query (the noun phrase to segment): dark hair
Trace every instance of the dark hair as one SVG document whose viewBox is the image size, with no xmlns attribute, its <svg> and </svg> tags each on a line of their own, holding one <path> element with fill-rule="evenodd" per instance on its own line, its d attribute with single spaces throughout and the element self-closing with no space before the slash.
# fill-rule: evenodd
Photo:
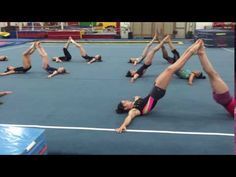
<svg viewBox="0 0 236 177">
<path fill-rule="evenodd" d="M 100 54 L 97 59 L 97 61 L 102 62 L 102 58 Z"/>
<path fill-rule="evenodd" d="M 8 61 L 8 57 L 6 56 L 4 56 L 3 61 Z"/>
<path fill-rule="evenodd" d="M 132 61 L 133 60 L 129 59 L 128 63 L 132 63 Z"/>
<path fill-rule="evenodd" d="M 10 70 L 8 65 L 5 72 L 4 70 L 5 73 L 10 71 Z"/>
<path fill-rule="evenodd" d="M 205 77 L 202 72 L 198 75 L 200 76 L 196 76 L 197 79 L 206 79 L 206 75 Z"/>
<path fill-rule="evenodd" d="M 64 74 L 68 73 L 66 69 L 63 67 L 64 70 L 62 70 L 64 71 L 58 74 Z M 57 73 L 58 71 L 59 67 L 58 69 L 57 67 Z"/>
<path fill-rule="evenodd" d="M 64 67 L 64 71 L 63 74 L 69 74 L 69 73 Z"/>
<path fill-rule="evenodd" d="M 126 75 L 126 77 L 132 77 L 131 72 L 129 70 Z"/>
<path fill-rule="evenodd" d="M 124 106 L 123 106 L 122 102 L 120 102 L 117 107 L 116 112 L 118 114 L 120 114 L 128 112 L 127 110 L 124 110 Z"/>
</svg>

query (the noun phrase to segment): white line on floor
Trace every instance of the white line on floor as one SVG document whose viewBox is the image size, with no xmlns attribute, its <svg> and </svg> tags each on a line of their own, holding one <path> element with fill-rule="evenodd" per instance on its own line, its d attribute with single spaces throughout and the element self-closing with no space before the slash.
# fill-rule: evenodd
<svg viewBox="0 0 236 177">
<path fill-rule="evenodd" d="M 146 133 L 151 133 L 168 134 L 175 134 L 192 135 L 197 135 L 214 136 L 228 136 L 233 137 L 234 135 L 235 134 L 226 133 L 208 132 L 194 132 L 176 131 L 171 131 L 153 130 L 141 130 L 131 129 L 127 129 L 126 132 Z M 52 129 L 58 129 L 75 130 L 83 130 L 100 131 L 115 131 L 115 129 L 105 128 L 101 128 L 83 127 L 73 127 L 59 126 L 55 126 L 37 125 L 27 125 L 9 124 L 0 124 L 0 126 L 8 127 L 10 126 L 17 127 L 34 128 Z"/>
<path fill-rule="evenodd" d="M 234 50 L 226 49 L 228 48 L 221 48 L 223 49 L 230 52 L 234 53 Z"/>
</svg>

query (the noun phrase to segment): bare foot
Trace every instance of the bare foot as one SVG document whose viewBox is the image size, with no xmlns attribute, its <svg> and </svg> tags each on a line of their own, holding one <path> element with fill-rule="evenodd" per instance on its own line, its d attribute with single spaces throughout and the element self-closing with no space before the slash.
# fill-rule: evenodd
<svg viewBox="0 0 236 177">
<path fill-rule="evenodd" d="M 38 41 L 36 42 L 35 43 L 36 48 L 41 48 L 41 44 L 40 46 L 41 43 Z"/>
<path fill-rule="evenodd" d="M 201 46 L 201 41 L 199 40 L 195 42 L 195 44 L 190 50 L 194 55 L 198 54 L 198 52 Z"/>
<path fill-rule="evenodd" d="M 71 43 L 73 39 L 70 35 L 69 40 Z"/>
<path fill-rule="evenodd" d="M 35 47 L 35 43 L 34 41 L 30 47 L 30 49 L 36 48 Z"/>
<path fill-rule="evenodd" d="M 170 35 L 166 35 L 163 40 L 165 41 L 163 42 L 168 42 L 170 38 Z"/>
<path fill-rule="evenodd" d="M 153 38 L 154 39 L 158 40 L 158 35 L 156 31 Z"/>
<path fill-rule="evenodd" d="M 159 36 L 158 33 L 155 33 L 155 36 L 154 36 L 157 41 L 160 42 Z"/>
<path fill-rule="evenodd" d="M 197 52 L 198 55 L 203 55 L 205 52 L 205 47 L 202 45 L 201 45 Z"/>
</svg>

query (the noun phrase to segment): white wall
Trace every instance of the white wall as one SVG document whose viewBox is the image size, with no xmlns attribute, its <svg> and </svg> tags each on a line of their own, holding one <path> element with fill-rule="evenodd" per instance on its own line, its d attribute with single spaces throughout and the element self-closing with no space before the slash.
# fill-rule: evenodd
<svg viewBox="0 0 236 177">
<path fill-rule="evenodd" d="M 195 30 L 196 26 L 196 22 L 187 22 L 186 25 L 186 32 L 191 31 L 193 32 Z"/>
<path fill-rule="evenodd" d="M 1 27 L 5 27 L 7 24 L 7 22 L 0 22 L 0 30 L 1 32 Z"/>
<path fill-rule="evenodd" d="M 185 30 L 186 22 L 176 22 L 176 26 L 175 30 L 177 31 L 177 35 L 174 37 L 179 38 L 185 38 L 185 34 L 186 28 Z"/>
<path fill-rule="evenodd" d="M 204 29 L 206 27 L 211 27 L 212 26 L 212 22 L 196 22 L 196 29 Z"/>
</svg>

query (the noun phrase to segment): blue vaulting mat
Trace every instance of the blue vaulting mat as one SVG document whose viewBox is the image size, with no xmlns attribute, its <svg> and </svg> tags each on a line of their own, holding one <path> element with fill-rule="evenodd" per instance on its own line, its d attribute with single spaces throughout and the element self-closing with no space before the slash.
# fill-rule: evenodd
<svg viewBox="0 0 236 177">
<path fill-rule="evenodd" d="M 47 150 L 47 145 L 45 140 L 44 129 L 29 128 L 13 127 L 1 127 L 0 125 L 0 155 L 33 155 L 46 154 Z"/>
</svg>

